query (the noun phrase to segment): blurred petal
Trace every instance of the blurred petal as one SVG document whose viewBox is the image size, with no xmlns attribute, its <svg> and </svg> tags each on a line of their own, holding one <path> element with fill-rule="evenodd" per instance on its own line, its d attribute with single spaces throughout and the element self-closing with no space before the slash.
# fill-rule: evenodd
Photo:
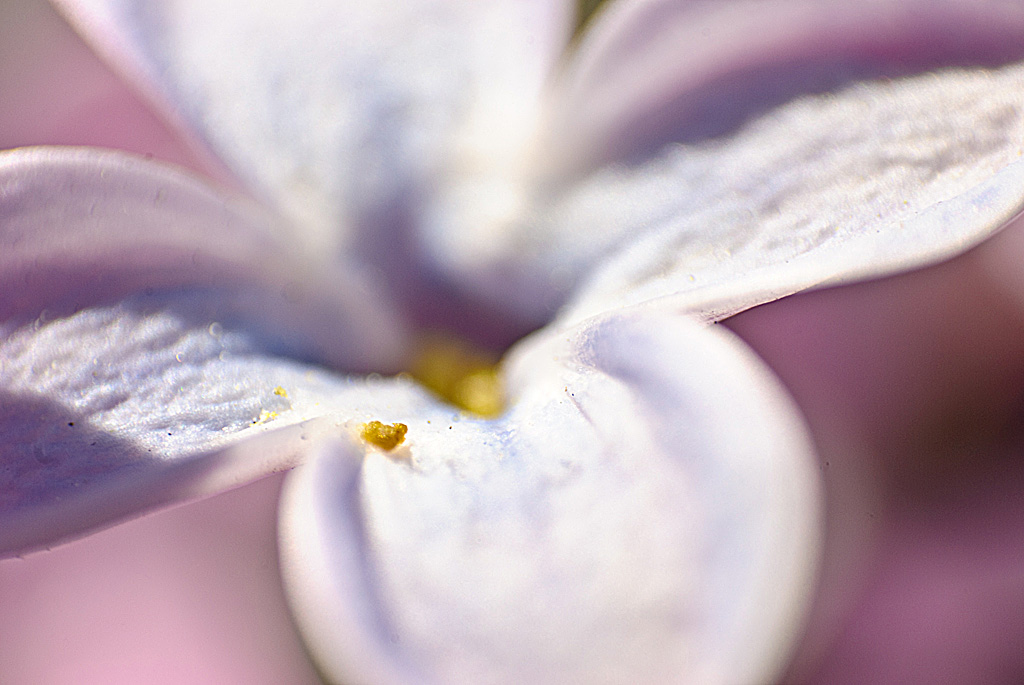
<svg viewBox="0 0 1024 685">
<path fill-rule="evenodd" d="M 322 267 L 302 259 L 285 241 L 281 221 L 248 202 L 217 191 L 179 171 L 124 154 L 86 149 L 42 147 L 0 152 L 0 320 L 30 321 L 45 311 L 50 318 L 92 305 L 108 304 L 137 293 L 194 288 L 216 290 L 216 306 L 209 307 L 219 316 L 257 326 L 305 355 L 345 368 L 392 368 L 402 363 L 404 332 L 391 311 L 352 268 Z"/>
<path fill-rule="evenodd" d="M 407 442 L 390 454 L 345 440 L 330 444 L 290 477 L 282 511 L 282 555 L 286 582 L 301 627 L 326 673 L 346 683 L 447 682 L 768 682 L 780 673 L 803 616 L 817 554 L 819 512 L 813 458 L 801 422 L 781 388 L 747 350 L 719 331 L 704 329 L 672 313 L 622 313 L 586 323 L 569 335 L 543 334 L 514 351 L 508 370 L 513 409 L 496 421 L 461 419 L 435 411 L 409 416 Z"/>
<path fill-rule="evenodd" d="M 313 251 L 333 253 L 353 237 L 346 233 L 399 208 L 414 206 L 441 166 L 451 163 L 457 139 L 470 148 L 497 140 L 496 129 L 515 139 L 531 127 L 543 85 L 571 32 L 574 5 L 567 0 L 506 0 L 484 3 L 473 0 L 443 0 L 371 2 L 187 0 L 156 6 L 136 0 L 65 0 L 57 3 L 93 43 L 154 97 L 172 109 L 184 125 L 199 133 L 241 177 L 263 192 L 303 229 L 301 240 Z M 372 240 L 386 227 L 376 226 Z"/>
<path fill-rule="evenodd" d="M 885 520 L 879 552 L 872 557 L 869 580 L 859 592 L 856 609 L 844 622 L 842 633 L 812 677 L 801 678 L 800 683 L 837 685 L 913 682 L 953 685 L 960 683 L 1018 683 L 1024 675 L 1024 655 L 1019 648 L 1024 638 L 1024 574 L 1020 562 L 1024 539 L 1020 490 L 1024 477 L 1019 443 L 994 449 L 972 446 L 963 466 L 951 467 L 948 462 L 938 469 L 948 471 L 937 493 L 925 498 L 903 488 Z M 925 487 L 936 485 L 934 477 L 924 475 Z"/>
<path fill-rule="evenodd" d="M 734 131 L 742 123 L 801 94 L 829 91 L 857 79 L 901 77 L 954 65 L 995 66 L 1024 59 L 1024 6 L 1009 0 L 673 0 L 615 0 L 597 16 L 561 78 L 550 117 L 550 143 L 564 151 L 557 159 L 580 169 L 619 159 L 637 160 L 653 153 L 669 140 L 692 142 Z"/>
<path fill-rule="evenodd" d="M 931 537 L 933 562 L 948 570 L 975 556 L 958 548 L 958 539 L 988 540 L 1008 551 L 1020 548 L 989 534 L 997 528 L 975 521 L 977 529 L 966 536 L 933 514 L 943 509 L 961 525 L 995 502 L 1020 502 L 1020 461 L 1004 452 L 1020 442 L 1020 401 L 1024 380 L 1024 312 L 993 277 L 998 258 L 1022 268 L 1020 218 L 1000 234 L 962 256 L 933 267 L 864 283 L 803 294 L 750 310 L 726 322 L 769 364 L 793 394 L 811 427 L 822 466 L 828 510 L 822 583 L 802 651 L 785 682 L 804 683 L 825 650 L 835 662 L 816 682 L 938 682 L 933 674 L 943 671 L 952 682 L 967 673 L 954 663 L 972 652 L 990 655 L 1004 649 L 964 607 L 966 622 L 948 616 L 926 628 L 919 615 L 896 606 L 893 594 L 877 598 L 870 623 L 857 620 L 856 632 L 835 642 L 840 627 L 864 600 L 865 587 L 880 561 L 878 543 L 887 549 L 890 532 L 905 523 L 892 510 L 911 511 L 917 523 L 935 527 L 931 533 L 911 532 L 918 544 L 894 543 L 892 548 L 920 572 L 922 542 Z M 932 598 L 932 605 L 956 605 L 972 594 L 936 595 L 929 578 L 906 575 L 899 602 L 913 605 L 916 596 Z M 866 675 L 869 670 L 885 671 L 897 653 L 923 671 Z M 1016 677 L 991 678 L 975 661 L 976 682 L 1016 682 Z M 951 638 L 940 654 L 924 637 L 938 634 Z M 1006 632 L 1007 648 L 1020 642 Z M 988 610 L 983 599 L 976 608 L 982 615 Z M 944 544 L 947 558 L 933 553 Z M 973 587 L 983 587 L 987 580 L 981 576 Z M 979 499 L 968 504 L 964 495 Z"/>
<path fill-rule="evenodd" d="M 373 405 L 372 382 L 351 382 L 276 356 L 304 357 L 349 364 L 399 362 L 402 344 L 383 307 L 369 305 L 365 291 L 346 288 L 341 272 L 332 281 L 294 259 L 273 234 L 270 219 L 246 205 L 220 195 L 181 173 L 120 154 L 57 148 L 41 148 L 2 153 L 0 163 L 0 474 L 0 554 L 10 555 L 53 543 L 159 505 L 213 492 L 294 464 L 318 429 L 299 422 L 330 412 Z M 236 444 L 247 436 L 258 436 L 243 448 Z M 299 424 L 277 432 L 270 427 Z"/>
</svg>

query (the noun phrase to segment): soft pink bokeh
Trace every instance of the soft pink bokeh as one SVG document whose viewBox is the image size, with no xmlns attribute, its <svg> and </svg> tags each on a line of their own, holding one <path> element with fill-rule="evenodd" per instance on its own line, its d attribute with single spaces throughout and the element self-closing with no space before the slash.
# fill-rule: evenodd
<svg viewBox="0 0 1024 685">
<path fill-rule="evenodd" d="M 197 503 L 149 516 L 55 549 L 0 564 L 0 682 L 12 684 L 120 684 L 175 685 L 199 683 L 293 684 L 318 683 L 289 621 L 280 587 L 275 540 L 276 501 L 281 479 L 276 477 Z"/>
<path fill-rule="evenodd" d="M 1018 221 L 992 240 L 945 264 L 881 280 L 795 296 L 736 316 L 726 324 L 745 338 L 776 370 L 804 409 L 820 448 L 828 511 L 825 573 L 806 641 L 790 675 L 791 681 L 821 683 L 1024 683 L 1024 463 L 1024 242 L 1024 221 Z"/>
<path fill-rule="evenodd" d="M 208 168 L 199 155 L 191 151 L 161 123 L 149 108 L 129 91 L 94 55 L 44 0 L 2 0 L 0 7 L 0 149 L 29 145 L 84 145 L 122 149 L 203 171 Z"/>
</svg>

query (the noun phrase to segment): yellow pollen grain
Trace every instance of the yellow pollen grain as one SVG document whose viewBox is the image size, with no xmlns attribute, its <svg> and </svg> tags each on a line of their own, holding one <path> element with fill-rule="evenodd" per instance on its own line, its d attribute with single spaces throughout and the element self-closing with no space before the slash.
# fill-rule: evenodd
<svg viewBox="0 0 1024 685">
<path fill-rule="evenodd" d="M 286 390 L 281 386 L 276 386 L 273 391 L 273 394 L 281 397 L 288 398 L 288 394 Z"/>
<path fill-rule="evenodd" d="M 251 422 L 255 425 L 264 424 L 278 417 L 278 413 L 273 411 L 269 411 L 264 409 L 257 418 Z"/>
<path fill-rule="evenodd" d="M 374 420 L 362 425 L 361 436 L 363 440 L 385 451 L 391 451 L 404 442 L 408 429 L 407 425 L 402 423 L 387 424 Z"/>
</svg>

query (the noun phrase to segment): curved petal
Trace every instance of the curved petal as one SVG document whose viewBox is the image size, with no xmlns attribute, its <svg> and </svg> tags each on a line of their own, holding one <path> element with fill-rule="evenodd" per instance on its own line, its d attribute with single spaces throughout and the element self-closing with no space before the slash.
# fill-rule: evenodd
<svg viewBox="0 0 1024 685">
<path fill-rule="evenodd" d="M 731 138 L 695 147 L 669 149 L 634 173 L 600 175 L 580 191 L 593 203 L 589 212 L 633 238 L 611 254 L 586 277 L 561 315 L 568 322 L 611 308 L 672 296 L 674 304 L 706 320 L 719 320 L 747 308 L 812 287 L 837 284 L 904 271 L 953 257 L 998 231 L 1024 209 L 1024 63 L 997 70 L 949 71 L 896 81 L 856 85 L 835 95 L 807 97 L 774 111 Z"/>
<path fill-rule="evenodd" d="M 1024 59 L 1024 7 L 1011 0 L 756 0 L 616 0 L 597 15 L 560 80 L 551 105 L 548 140 L 561 151 L 557 161 L 581 169 L 620 159 L 638 160 L 657 151 L 667 141 L 693 142 L 735 131 L 742 123 L 801 94 L 829 91 L 857 79 L 894 78 L 950 66 L 995 66 Z"/>
<path fill-rule="evenodd" d="M 451 682 L 770 682 L 783 666 L 804 609 L 817 550 L 817 488 L 811 450 L 795 410 L 773 378 L 745 348 L 723 334 L 664 311 L 659 313 L 622 312 L 589 322 L 569 334 L 546 333 L 517 349 L 508 368 L 513 407 L 502 420 L 476 421 L 432 411 L 407 416 L 407 443 L 390 453 L 339 439 L 290 476 L 282 509 L 282 555 L 285 579 L 300 625 L 326 673 L 344 683 Z"/>
<path fill-rule="evenodd" d="M 811 286 L 894 272 L 951 256 L 1000 227 L 1019 210 L 1024 188 L 1019 167 L 1024 99 L 1021 66 L 992 67 L 1024 54 L 1024 6 L 1001 2 L 805 2 L 677 2 L 641 0 L 611 4 L 596 20 L 554 92 L 548 143 L 552 163 L 568 165 L 553 177 L 591 170 L 571 187 L 554 183 L 537 197 L 540 206 L 495 230 L 448 231 L 446 252 L 462 256 L 445 260 L 463 286 L 534 319 L 547 319 L 576 290 L 565 317 L 574 321 L 604 310 L 685 290 L 685 304 L 708 320 Z"/>
<path fill-rule="evenodd" d="M 599 312 L 667 296 L 700 318 L 711 321 L 806 288 L 895 273 L 952 257 L 994 233 L 1024 208 L 1024 163 L 1020 162 L 1024 132 L 1024 64 L 997 69 L 955 70 L 897 80 L 856 84 L 835 94 L 805 97 L 779 108 L 727 138 L 697 144 L 668 146 L 654 159 L 630 168 L 611 166 L 594 173 L 564 195 L 543 221 L 520 225 L 501 239 L 509 247 L 494 250 L 498 261 L 475 264 L 468 277 L 477 289 L 535 313 L 553 310 L 568 291 L 574 293 L 560 315 L 564 322 L 577 321 Z"/>
<path fill-rule="evenodd" d="M 395 0 L 388 2 L 189 0 L 155 5 L 137 0 L 58 0 L 57 4 L 96 46 L 186 125 L 201 134 L 239 176 L 261 190 L 302 228 L 299 237 L 313 253 L 338 252 L 367 223 L 396 222 L 445 164 L 471 164 L 500 138 L 493 135 L 495 126 L 503 130 L 506 148 L 530 131 L 543 85 L 571 32 L 574 5 L 566 0 L 509 0 L 481 3 L 470 0 Z M 368 240 L 379 240 L 389 227 L 376 225 L 369 231 Z"/>
<path fill-rule="evenodd" d="M 349 265 L 321 266 L 304 260 L 284 239 L 281 220 L 238 198 L 224 194 L 177 170 L 125 154 L 87 149 L 42 147 L 0 152 L 0 320 L 32 320 L 45 311 L 50 318 L 88 306 L 111 303 L 133 294 L 184 288 L 204 288 L 217 291 L 216 315 L 255 325 L 303 354 L 345 369 L 382 369 L 400 366 L 405 350 L 402 324 L 361 272 Z"/>
<path fill-rule="evenodd" d="M 121 154 L 72 149 L 42 148 L 0 153 L 0 535 L 0 554 L 9 555 L 51 544 L 155 506 L 215 491 L 293 464 L 318 425 L 304 426 L 302 420 L 372 402 L 361 398 L 367 388 L 274 356 L 282 353 L 341 364 L 398 363 L 404 353 L 398 329 L 366 290 L 348 286 L 344 272 L 320 273 L 293 257 L 275 236 L 273 219 L 176 171 Z M 248 435 L 260 436 L 243 450 L 235 444 Z M 277 432 L 270 427 L 300 424 Z"/>
<path fill-rule="evenodd" d="M 257 335 L 211 318 L 216 296 L 204 291 L 179 291 L 168 297 L 143 295 L 109 307 L 96 307 L 65 317 L 0 329 L 0 556 L 18 554 L 66 540 L 166 504 L 213 493 L 295 465 L 314 444 L 338 432 L 346 420 L 367 420 L 396 404 L 404 409 L 423 401 L 423 393 L 404 382 L 384 394 L 381 381 L 344 379 L 317 367 L 286 360 Z"/>
</svg>

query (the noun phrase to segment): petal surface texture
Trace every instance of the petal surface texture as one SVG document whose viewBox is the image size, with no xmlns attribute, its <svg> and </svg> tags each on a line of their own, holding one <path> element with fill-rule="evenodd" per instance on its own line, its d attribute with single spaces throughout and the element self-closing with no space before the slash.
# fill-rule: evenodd
<svg viewBox="0 0 1024 685">
<path fill-rule="evenodd" d="M 930 0 L 853 2 L 625 0 L 609 4 L 595 19 L 551 92 L 545 141 L 552 184 L 535 195 L 534 210 L 493 230 L 450 231 L 439 239 L 441 258 L 469 288 L 540 319 L 570 299 L 563 318 L 574 321 L 617 306 L 683 292 L 681 302 L 702 318 L 715 319 L 808 287 L 876 276 L 947 258 L 991 234 L 1022 208 L 1024 174 L 1020 160 L 1024 126 L 1024 8 L 1019 3 Z"/>
<path fill-rule="evenodd" d="M 636 173 L 601 175 L 581 191 L 600 198 L 592 208 L 610 230 L 629 237 L 588 275 L 570 300 L 562 317 L 572 320 L 612 308 L 669 296 L 704 320 L 718 320 L 747 308 L 815 286 L 848 282 L 907 270 L 955 256 L 999 230 L 1024 208 L 1024 66 L 1016 65 L 997 71 L 956 71 L 893 82 L 856 85 L 833 96 L 808 97 L 778 109 L 726 140 L 666 150 Z M 589 234 L 596 225 L 588 222 L 577 229 Z"/>
<path fill-rule="evenodd" d="M 755 116 L 804 93 L 835 91 L 838 85 L 861 79 L 904 77 L 953 65 L 999 66 L 1024 59 L 1024 8 L 1012 0 L 763 0 L 626 0 L 608 3 L 595 19 L 561 78 L 550 117 L 551 141 L 574 150 L 561 158 L 581 165 L 636 158 L 672 139 L 691 142 L 724 135 Z"/>
<path fill-rule="evenodd" d="M 299 624 L 326 674 L 342 683 L 692 682 L 697 683 L 769 682 L 778 676 L 799 627 L 818 554 L 818 492 L 811 448 L 793 406 L 767 370 L 736 340 L 669 312 L 620 312 L 591 320 L 567 334 L 543 333 L 515 349 L 506 368 L 512 407 L 503 418 L 486 422 L 434 411 L 399 418 L 409 426 L 405 443 L 389 453 L 354 441 L 337 441 L 290 475 L 282 508 L 282 564 Z"/>
<path fill-rule="evenodd" d="M 0 554 L 9 555 L 55 543 L 156 506 L 213 492 L 295 464 L 319 429 L 302 422 L 333 411 L 372 405 L 371 381 L 349 381 L 313 366 L 279 358 L 308 359 L 337 366 L 396 365 L 403 354 L 401 329 L 371 292 L 341 272 L 321 273 L 294 256 L 276 234 L 276 221 L 245 202 L 223 195 L 182 173 L 123 154 L 64 148 L 39 148 L 0 153 L 0 429 Z M 247 435 L 255 438 L 244 450 L 235 445 Z"/>
<path fill-rule="evenodd" d="M 546 78 L 571 34 L 574 5 L 566 0 L 503 0 L 483 4 L 474 0 L 300 1 L 183 0 L 156 4 L 139 0 L 89 0 L 58 3 L 88 38 L 164 106 L 173 108 L 182 124 L 201 135 L 241 178 L 263 193 L 302 228 L 299 239 L 314 253 L 338 253 L 364 226 L 374 241 L 407 211 L 415 211 L 420 196 L 455 166 L 475 166 L 477 158 L 511 147 L 514 155 L 531 134 Z"/>
</svg>

